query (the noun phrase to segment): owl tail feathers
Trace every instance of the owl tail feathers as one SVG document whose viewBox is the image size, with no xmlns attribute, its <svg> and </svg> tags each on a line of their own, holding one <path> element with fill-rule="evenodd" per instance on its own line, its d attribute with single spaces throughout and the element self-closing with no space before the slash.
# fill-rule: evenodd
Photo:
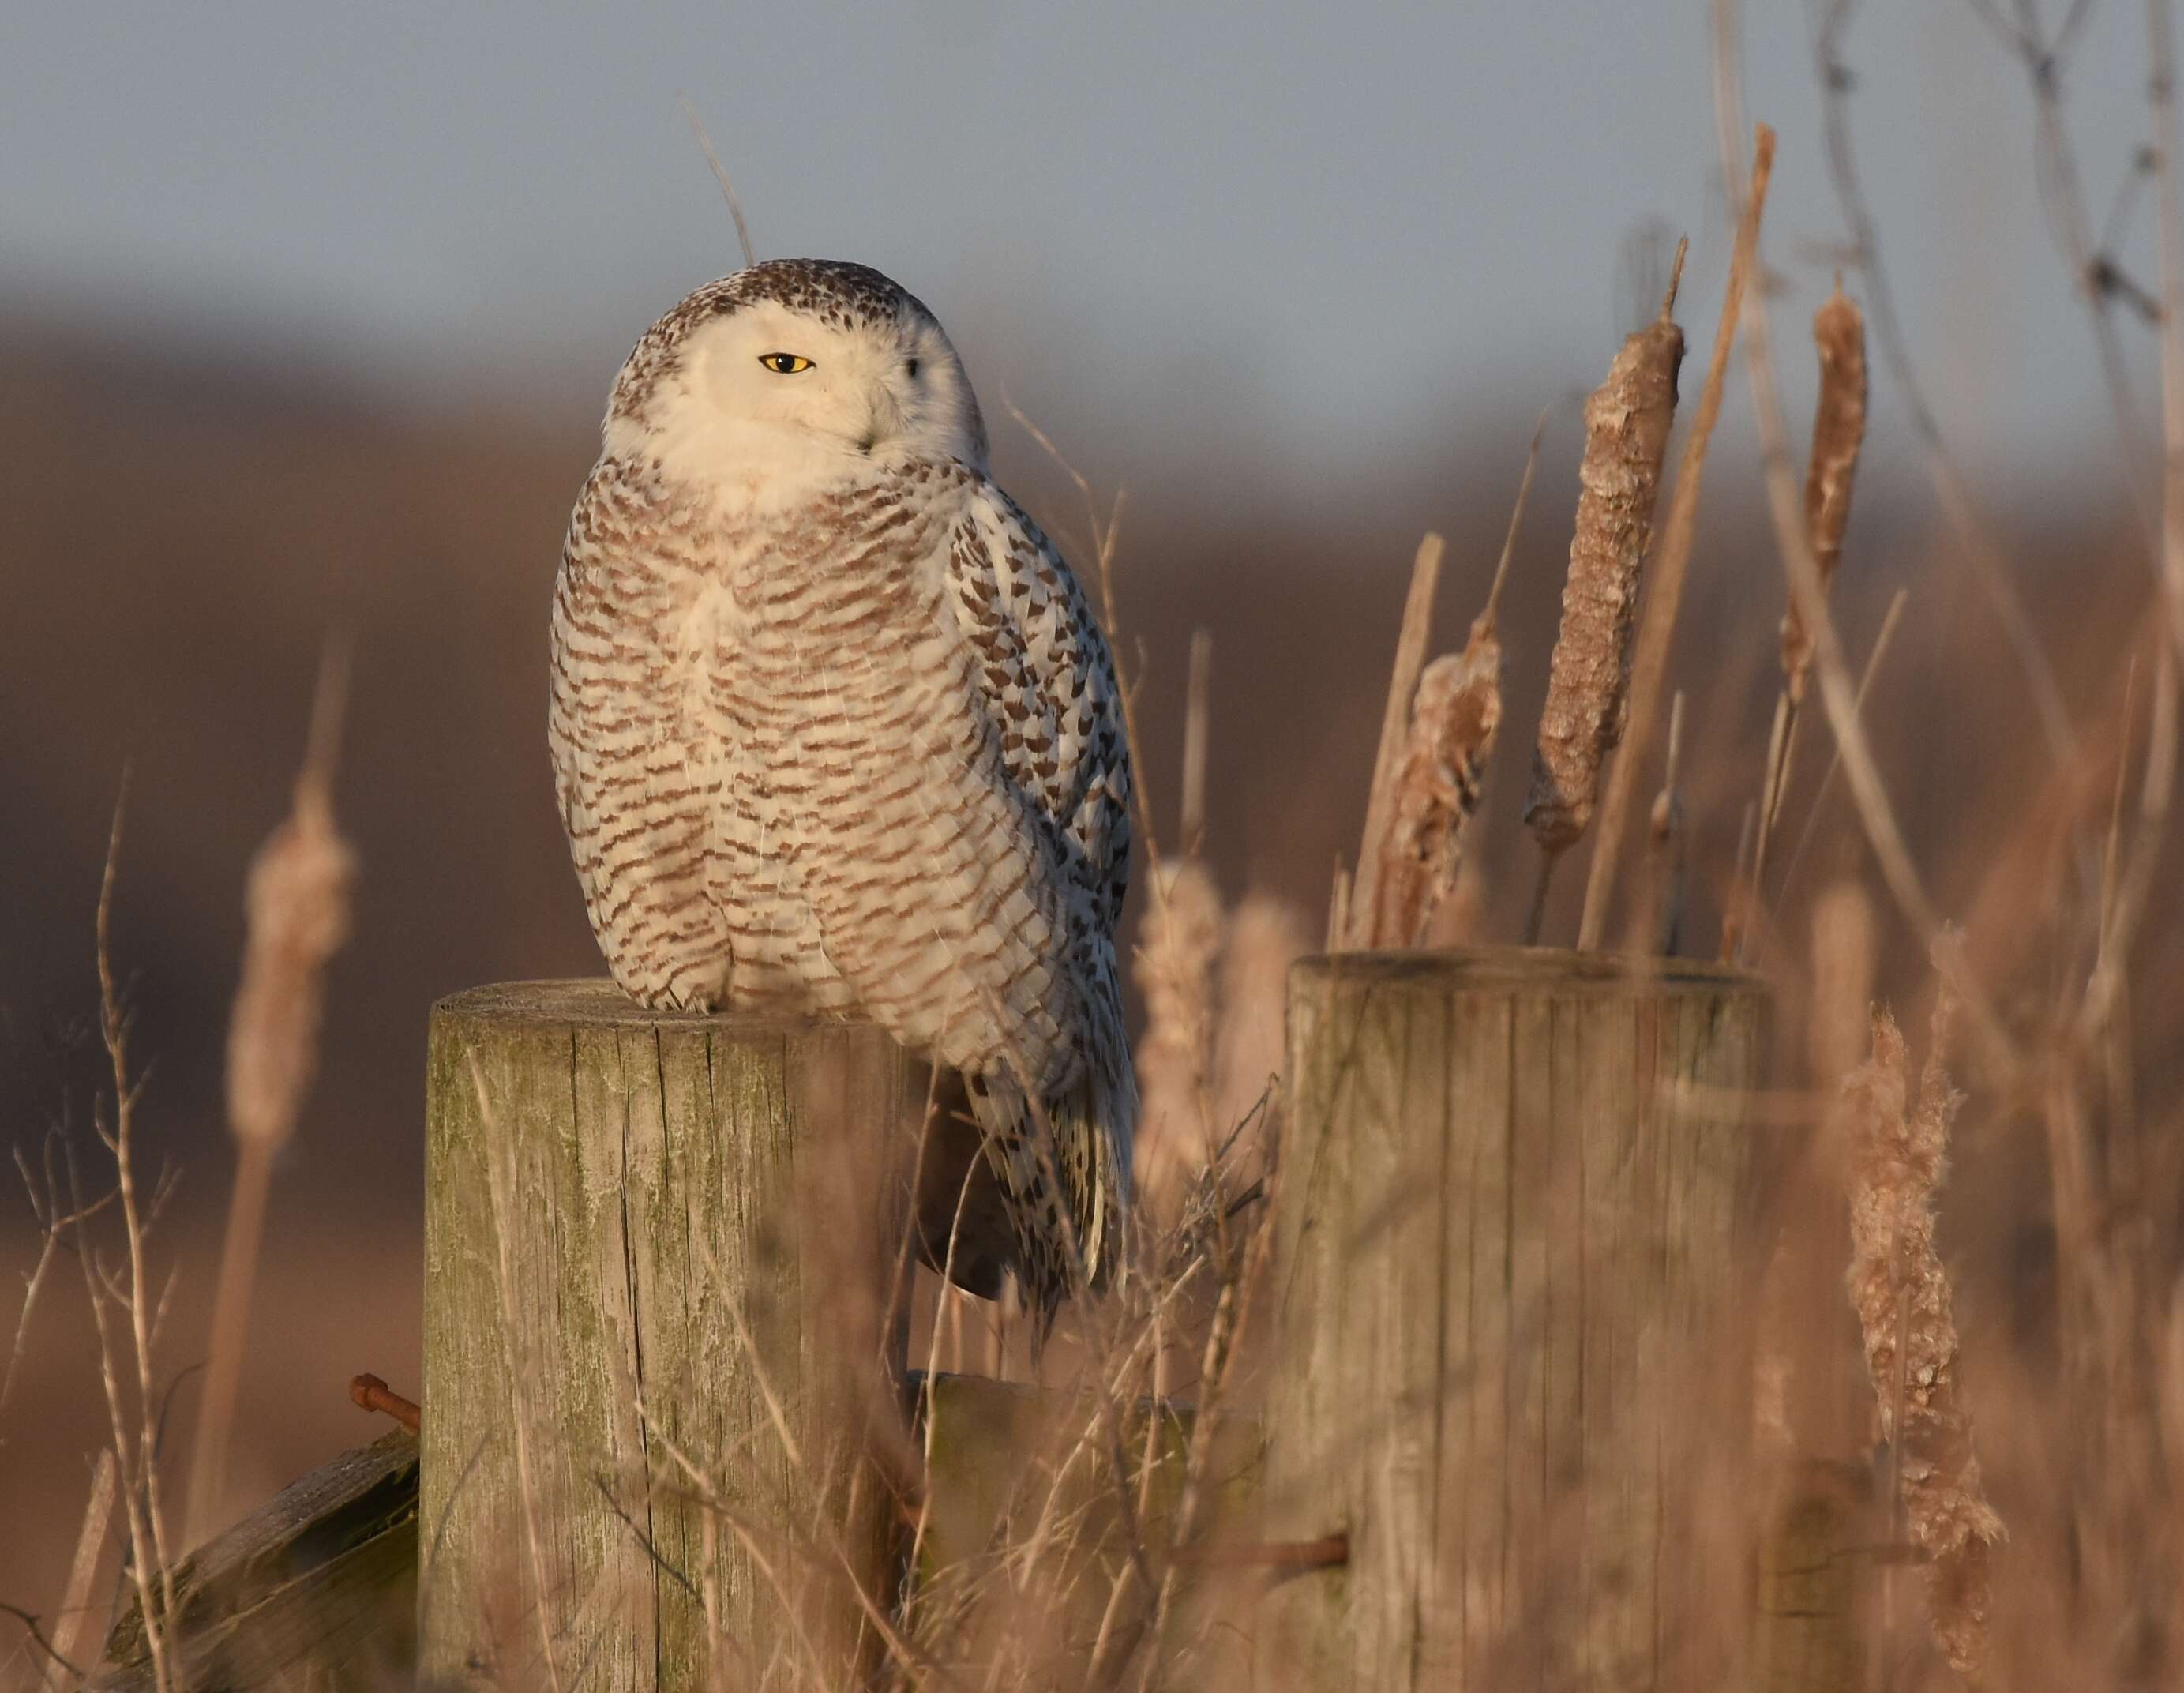
<svg viewBox="0 0 2184 1693">
<path fill-rule="evenodd" d="M 1017 1271 L 1039 1341 L 1043 1342 L 1061 1304 L 1080 1291 L 1097 1292 L 1118 1283 L 1126 1268 L 1131 1186 L 1130 1151 L 1137 1109 L 1135 1083 L 1125 1066 L 1115 1075 L 1090 1074 L 1034 1107 L 1014 1079 L 990 1076 L 972 1092 L 973 1106 L 985 1132 L 986 1152 L 1006 1195 L 1017 1239 Z"/>
</svg>

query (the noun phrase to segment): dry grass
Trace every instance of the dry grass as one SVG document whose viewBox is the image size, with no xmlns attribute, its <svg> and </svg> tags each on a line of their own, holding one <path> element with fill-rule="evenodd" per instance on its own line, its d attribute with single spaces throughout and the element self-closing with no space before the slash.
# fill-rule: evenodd
<svg viewBox="0 0 2184 1693">
<path fill-rule="evenodd" d="M 251 866 L 246 898 L 248 931 L 242 974 L 231 1025 L 227 1072 L 230 1127 L 237 1153 L 237 1168 L 217 1283 L 210 1350 L 191 1468 L 186 1545 L 199 1545 L 218 1529 L 254 1281 L 261 1246 L 273 1161 L 293 1136 L 317 1065 L 326 963 L 348 936 L 354 856 L 334 824 L 330 787 L 348 676 L 346 655 L 331 657 L 321 679 L 309 748 L 289 817 L 269 838 Z"/>
<path fill-rule="evenodd" d="M 1755 161 L 1750 186 L 1738 209 L 1737 231 L 1717 331 L 1695 419 L 1686 436 L 1666 522 L 1663 530 L 1635 659 L 1626 658 L 1628 696 L 1617 703 L 1630 732 L 1614 735 L 1613 741 L 1626 743 L 1609 777 L 1579 927 L 1578 946 L 1589 951 L 1600 946 L 1613 887 L 1624 826 L 1650 742 L 1653 718 L 1660 708 L 1667 665 L 1690 563 L 1707 452 L 1719 412 L 1741 305 L 1757 262 L 1757 243 L 1772 165 L 1774 136 L 1763 125 L 1755 136 Z M 1543 743 L 1549 720 L 1543 716 Z"/>
<path fill-rule="evenodd" d="M 1535 471 L 1546 418 L 1535 426 L 1492 584 L 1461 653 L 1436 659 L 1417 674 L 1410 699 L 1408 734 L 1388 774 L 1384 794 L 1379 767 L 1363 854 L 1378 866 L 1370 895 L 1373 904 L 1355 943 L 1376 948 L 1421 945 L 1440 907 L 1455 891 L 1461 865 L 1464 827 L 1479 805 L 1502 715 L 1502 654 L 1496 620 Z M 1398 700 L 1414 650 L 1410 636 L 1431 614 L 1430 585 L 1407 611 L 1390 702 Z M 1384 725 L 1383 757 L 1389 749 Z"/>
<path fill-rule="evenodd" d="M 1914 1096 L 1906 1044 L 1890 1014 L 1876 1011 L 1872 1018 L 1872 1055 L 1844 1084 L 1851 1161 L 1851 1295 L 1863 1332 L 1868 1367 L 1879 1406 L 1880 1434 L 1890 1448 L 1891 1500 L 1925 1558 L 1925 1574 L 1932 1628 L 1953 1669 L 1971 1679 L 1981 1675 L 1988 1657 L 1987 1627 L 1992 1599 L 1988 1557 L 2003 1528 L 1984 1495 L 1961 1380 L 1953 1289 L 1934 1245 L 1937 1195 L 1945 1172 L 1950 1133 L 1963 1100 L 1942 1067 L 1949 1025 L 1947 996 L 1936 1005 L 1928 1056 Z"/>
<path fill-rule="evenodd" d="M 1765 290 L 1732 287 L 1662 551 L 1713 570 L 1692 540 L 1699 470 L 1733 335 L 1743 337 L 1788 606 L 1752 606 L 1731 635 L 1783 676 L 1774 734 L 1754 734 L 1748 701 L 1696 666 L 1670 713 L 1632 951 L 1693 952 L 1698 915 L 1719 910 L 1777 991 L 1776 1088 L 1753 1106 L 1769 1178 L 1751 1199 L 1752 1285 L 1738 1312 L 1759 1354 L 1748 1407 L 1763 1486 L 1724 1464 L 1704 1483 L 1705 1527 L 1683 1575 L 1716 1595 L 1706 1685 L 1792 1686 L 1825 1660 L 1830 1685 L 1892 1693 L 1953 1685 L 2161 1687 L 2184 1677 L 2176 1488 L 2184 1479 L 2184 1077 L 2174 1055 L 2180 947 L 2170 824 L 2177 749 L 2176 653 L 2184 623 L 2184 253 L 2163 148 L 2163 588 L 2144 593 L 2139 647 L 2099 655 L 2112 677 L 2059 679 L 1997 541 L 1923 404 L 1850 172 L 1841 88 L 1830 82 L 1827 136 L 1860 247 L 1855 276 L 1885 371 L 1913 401 L 1913 443 L 1974 579 L 1989 586 L 2013 654 L 2008 665 L 1945 631 L 1944 595 L 1894 596 L 1859 674 L 1838 621 L 1864 560 L 1845 532 L 1855 467 L 1903 443 L 1865 439 L 1864 314 L 1837 291 L 1814 320 L 1821 395 L 1802 484 L 1776 383 Z M 1154 859 L 1134 966 L 1145 999 L 1142 1270 L 1050 1352 L 1043 1408 L 967 1540 L 929 1448 L 906 1459 L 921 1545 L 947 1547 L 911 1601 L 860 1586 L 827 1523 L 771 1538 L 738 1502 L 781 1462 L 811 1484 L 832 1462 L 779 1423 L 764 1453 L 685 1451 L 655 1406 L 634 1406 L 708 1515 L 682 1573 L 704 1597 L 717 1685 L 828 1685 L 827 1643 L 794 1632 L 777 1663 L 745 1662 L 719 1620 L 729 1551 L 752 1560 L 794 1618 L 821 1581 L 865 1615 L 895 1685 L 921 1688 L 1150 1689 L 1280 1685 L 1251 1630 L 1273 1564 L 1228 1510 L 1234 1433 L 1256 1406 L 1274 1274 L 1263 1199 L 1280 1103 L 1282 977 L 1306 943 L 1302 914 L 1265 887 L 1225 895 L 1206 852 L 1206 771 L 1220 766 L 1208 649 L 1195 649 L 1176 850 Z M 160 1423 L 173 1378 L 161 1345 L 167 1286 L 151 1254 L 164 1183 L 148 1173 L 125 999 L 110 956 L 111 862 L 97 941 L 107 1082 L 94 1131 L 20 1158 L 42 1233 L 0 1389 L 0 1415 L 16 1415 L 33 1312 L 71 1261 L 81 1270 L 105 1404 L 99 1476 L 63 1572 L 64 1607 L 15 1662 L 23 1685 L 68 1687 L 94 1649 L 102 1544 L 120 1540 L 134 1602 L 154 1619 L 170 1613 L 174 1563 Z M 1667 313 L 1627 343 L 1591 404 L 1569 579 L 1528 810 L 1548 866 L 1582 837 L 1627 714 L 1616 780 L 1641 793 L 1644 727 L 1665 697 L 1674 605 L 1637 603 L 1671 423 L 1681 337 Z M 1441 545 L 1429 536 L 1418 559 L 1380 726 L 1354 884 L 1340 878 L 1330 943 L 1362 948 L 1520 928 L 1525 888 L 1478 842 L 1494 808 L 1490 756 L 1509 693 L 1498 573 L 1462 653 L 1428 660 Z M 192 1524 L 214 1511 L 271 1155 L 293 1132 L 315 1054 L 321 970 L 345 930 L 348 869 L 315 761 L 252 880 L 250 937 L 229 1061 L 241 1173 L 192 1479 Z M 2026 724 L 1976 816 L 1925 816 L 1900 772 L 1926 726 L 1881 662 L 1903 627 L 1917 629 L 1930 690 L 2005 697 Z M 537 1685 L 575 1685 L 582 1671 L 538 1601 L 554 1523 L 515 1518 L 506 1624 Z M 1585 1568 L 1581 1539 L 1570 1568 L 1544 1568 L 1490 1644 L 1496 1663 L 1549 1662 L 1558 1603 Z M 1735 276 L 1757 281 L 1758 189 L 1725 76 L 1725 163 L 1741 226 Z M 1797 779 L 1788 751 L 1809 693 L 1834 743 L 1825 770 Z M 1935 1009 L 1922 1068 L 1877 998 Z M 1824 6 L 1821 52 L 1846 53 L 1848 8 Z M 171 1640 L 153 1626 L 154 1679 L 178 1685 Z M 1742 812 L 1748 849 L 1733 877 L 1721 863 Z M 2166 8 L 2153 4 L 2150 50 L 2167 64 Z M 1115 537 L 1095 516 L 1095 554 L 1106 582 Z M 1540 1512 L 1563 1534 L 1572 1500 L 1546 1497 Z M 1856 829 L 1839 827 L 1838 777 L 1850 786 Z"/>
</svg>

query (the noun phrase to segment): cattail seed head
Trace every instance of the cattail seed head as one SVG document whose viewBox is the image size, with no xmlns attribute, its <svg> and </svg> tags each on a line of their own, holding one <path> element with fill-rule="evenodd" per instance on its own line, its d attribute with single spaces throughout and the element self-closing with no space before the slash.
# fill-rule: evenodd
<svg viewBox="0 0 2184 1693">
<path fill-rule="evenodd" d="M 1840 560 L 1856 469 L 1864 434 L 1868 393 L 1864 317 L 1859 309 L 1838 284 L 1814 317 L 1813 331 L 1819 354 L 1820 381 L 1805 491 L 1806 519 L 1822 588 L 1825 589 Z M 1786 691 L 1793 701 L 1802 700 L 1812 657 L 1811 638 L 1792 604 L 1786 612 L 1780 633 Z"/>
<path fill-rule="evenodd" d="M 241 981 L 231 1025 L 227 1080 L 231 1130 L 237 1139 L 277 1150 L 292 1133 L 315 1066 L 325 966 L 350 932 L 349 893 L 355 870 L 354 855 L 335 827 L 330 804 L 321 787 L 309 781 L 299 787 L 293 812 L 263 844 L 250 870 L 246 895 L 248 935 Z"/>
<path fill-rule="evenodd" d="M 1409 734 L 1396 779 L 1390 830 L 1384 842 L 1371 938 L 1377 947 L 1420 945 L 1435 911 L 1456 886 L 1464 826 L 1476 808 L 1501 719 L 1502 654 L 1490 612 L 1475 621 L 1463 653 L 1435 659 L 1422 672 L 1413 702 Z"/>
<path fill-rule="evenodd" d="M 1669 314 L 1674 289 L 1658 319 L 1625 340 L 1603 385 L 1591 395 L 1585 409 L 1587 433 L 1576 522 L 1525 820 L 1549 855 L 1560 853 L 1582 836 L 1591 820 L 1602 765 L 1621 734 L 1641 563 L 1647 547 L 1675 405 L 1677 376 L 1685 348 L 1682 332 Z"/>
<path fill-rule="evenodd" d="M 2003 1529 L 1986 1499 L 1958 1370 L 1958 1346 L 1951 1284 L 1935 1248 L 1935 1196 L 1946 1170 L 1948 1137 L 1962 1100 L 1942 1066 L 1949 1013 L 1947 995 L 1937 1007 L 1929 1057 L 1914 1096 L 1907 1043 L 1886 1010 L 1872 1013 L 1870 1057 L 1843 1085 L 1844 1114 L 1850 1137 L 1852 1256 L 1847 1286 L 1859 1320 L 1884 1434 L 1894 1446 L 1903 1507 L 1913 1536 L 1926 1555 L 1925 1579 L 1932 1630 L 1953 1669 L 1975 1678 L 1983 1662 L 1990 1607 L 1989 1547 Z"/>
</svg>

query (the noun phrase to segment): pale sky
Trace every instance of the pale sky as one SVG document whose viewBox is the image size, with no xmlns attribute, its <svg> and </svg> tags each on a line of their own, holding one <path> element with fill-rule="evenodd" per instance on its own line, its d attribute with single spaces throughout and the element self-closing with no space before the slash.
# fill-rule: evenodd
<svg viewBox="0 0 2184 1693">
<path fill-rule="evenodd" d="M 248 363 L 450 400 L 480 381 L 590 409 L 644 325 L 689 287 L 736 265 L 732 227 L 675 101 L 687 94 L 734 173 L 761 254 L 857 257 L 894 274 L 940 311 L 982 387 L 1122 457 L 1092 468 L 1121 479 L 1181 451 L 1309 465 L 1361 460 L 1477 395 L 1540 402 L 1595 382 L 1630 315 L 1624 237 L 1652 220 L 1694 237 L 1684 318 L 1702 353 L 1723 270 L 1703 0 L 1574 0 L 1540 4 L 1322 6 L 1135 0 L 1045 4 L 510 3 L 59 3 L 28 0 L 0 24 L 0 314 L 116 323 L 129 346 L 207 340 Z M 2109 445 L 2085 328 L 2041 219 L 2024 82 L 1963 0 L 1897 0 L 1864 7 L 1848 37 L 1862 162 L 1913 334 L 1960 448 L 1975 464 L 2017 469 Z M 1783 137 L 1766 251 L 1787 282 L 1777 336 L 1797 346 L 1841 227 L 1825 176 L 1803 5 L 1766 0 L 1746 19 L 1748 108 Z M 2098 0 L 2066 81 L 2070 125 L 2098 220 L 2145 132 L 2143 8 Z M 2151 286 L 2151 206 L 2142 199 L 2126 251 Z M 2126 330 L 2150 415 L 2155 364 L 2150 333 Z"/>
</svg>

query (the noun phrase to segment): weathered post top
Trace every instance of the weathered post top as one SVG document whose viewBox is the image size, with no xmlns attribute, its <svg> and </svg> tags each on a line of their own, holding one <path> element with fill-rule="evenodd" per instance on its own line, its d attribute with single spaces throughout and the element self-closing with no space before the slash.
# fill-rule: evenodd
<svg viewBox="0 0 2184 1693">
<path fill-rule="evenodd" d="M 1720 1598 L 1692 1591 L 1691 1518 L 1708 1389 L 1736 1368 L 1714 1319 L 1736 1289 L 1752 1142 L 1743 1116 L 1764 1063 L 1768 994 L 1757 977 L 1713 964 L 1513 949 L 1445 953 L 1341 954 L 1300 961 L 1290 978 L 1291 1107 L 1284 1126 L 1273 1218 L 1276 1356 L 1267 1411 L 1266 1532 L 1277 1541 L 1347 1535 L 1347 1566 L 1283 1584 L 1262 1607 L 1259 1653 L 1292 1689 L 1688 1685 L 1674 1654 L 1696 1607 Z M 1707 1436 L 1718 1450 L 1736 1440 L 1733 1427 Z"/>
<path fill-rule="evenodd" d="M 432 1012 L 428 1084 L 425 1374 L 421 1475 L 421 1668 L 427 1681 L 619 1688 L 784 1685 L 789 1670 L 848 1685 L 875 1660 L 867 1601 L 887 1607 L 895 1572 L 901 1326 L 894 1308 L 908 1211 L 908 1172 L 924 1092 L 905 1054 L 866 1024 L 655 1012 L 598 980 L 484 987 L 443 1000 Z"/>
</svg>

